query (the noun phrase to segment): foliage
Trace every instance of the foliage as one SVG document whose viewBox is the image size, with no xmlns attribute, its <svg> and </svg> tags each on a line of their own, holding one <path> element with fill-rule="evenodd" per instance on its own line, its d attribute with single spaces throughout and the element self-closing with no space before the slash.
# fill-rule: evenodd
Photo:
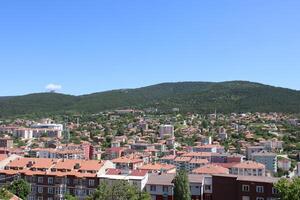
<svg viewBox="0 0 300 200">
<path fill-rule="evenodd" d="M 275 183 L 275 188 L 278 190 L 279 194 L 281 200 L 300 200 L 300 178 L 295 178 L 291 180 L 287 179 L 280 179 L 276 185 Z"/>
<path fill-rule="evenodd" d="M 0 188 L 0 196 L 1 200 L 9 200 L 14 196 L 4 188 Z"/>
<path fill-rule="evenodd" d="M 65 200 L 79 200 L 77 198 L 69 194 L 68 194 L 64 196 Z"/>
<path fill-rule="evenodd" d="M 179 172 L 176 176 L 174 180 L 174 200 L 190 200 L 191 198 L 190 188 L 189 185 L 188 176 L 187 172 L 182 170 L 183 171 L 179 171 Z"/>
<path fill-rule="evenodd" d="M 12 193 L 23 199 L 26 199 L 30 192 L 30 187 L 29 183 L 24 180 L 25 179 L 20 179 L 13 181 L 8 187 L 7 189 Z"/>
<path fill-rule="evenodd" d="M 125 181 L 119 180 L 121 181 L 115 181 L 112 185 L 108 185 L 106 182 L 102 182 L 92 196 L 87 199 L 89 200 L 151 200 L 151 198 L 149 194 L 145 192 L 140 192 L 136 187 L 132 186 L 126 181 Z"/>
<path fill-rule="evenodd" d="M 24 115 L 32 115 L 31 117 L 39 117 L 47 115 L 69 113 L 94 113 L 102 111 L 123 108 L 135 108 L 139 109 L 148 108 L 156 108 L 162 112 L 170 112 L 174 107 L 179 108 L 181 112 L 213 113 L 216 110 L 223 113 L 238 112 L 283 112 L 300 113 L 300 107 L 299 103 L 300 97 L 300 92 L 298 91 L 264 85 L 256 83 L 241 81 L 233 81 L 231 82 L 212 83 L 204 82 L 194 82 L 166 83 L 135 89 L 109 91 L 80 96 L 75 96 L 52 93 L 40 93 L 14 97 L 0 98 L 0 109 L 1 117 Z"/>
</svg>

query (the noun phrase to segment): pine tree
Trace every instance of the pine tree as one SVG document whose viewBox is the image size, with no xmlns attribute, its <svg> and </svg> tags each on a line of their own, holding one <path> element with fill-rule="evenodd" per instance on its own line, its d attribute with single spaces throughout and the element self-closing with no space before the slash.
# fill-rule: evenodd
<svg viewBox="0 0 300 200">
<path fill-rule="evenodd" d="M 179 171 L 179 172 L 176 176 L 174 180 L 174 200 L 190 200 L 191 198 L 190 188 L 189 186 L 188 175 L 186 171 L 182 170 L 183 171 Z"/>
</svg>

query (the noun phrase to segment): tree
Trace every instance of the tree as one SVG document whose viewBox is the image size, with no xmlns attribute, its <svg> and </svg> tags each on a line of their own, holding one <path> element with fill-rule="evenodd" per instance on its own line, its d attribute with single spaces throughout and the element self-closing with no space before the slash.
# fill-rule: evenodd
<svg viewBox="0 0 300 200">
<path fill-rule="evenodd" d="M 14 196 L 4 188 L 0 188 L 0 196 L 1 200 L 9 200 Z"/>
<path fill-rule="evenodd" d="M 183 170 L 179 171 L 174 180 L 174 200 L 190 200 L 191 198 L 191 196 L 189 184 L 187 172 Z"/>
<path fill-rule="evenodd" d="M 19 179 L 14 181 L 8 186 L 8 189 L 10 192 L 23 199 L 27 199 L 28 194 L 29 196 L 30 190 L 30 186 L 28 182 L 27 182 L 23 179 Z"/>
<path fill-rule="evenodd" d="M 64 198 L 66 199 L 64 200 L 79 200 L 77 198 L 69 194 L 66 194 Z"/>
<path fill-rule="evenodd" d="M 151 200 L 151 198 L 149 194 L 145 192 L 140 192 L 135 186 L 131 186 L 127 181 L 119 180 L 121 181 L 116 181 L 111 185 L 106 184 L 108 183 L 103 182 L 99 185 L 97 189 L 92 196 L 87 199 L 89 200 Z"/>
<path fill-rule="evenodd" d="M 283 200 L 300 200 L 300 178 L 295 178 L 291 180 L 287 179 L 281 179 L 275 184 L 275 188 L 278 190 L 280 199 Z"/>
</svg>

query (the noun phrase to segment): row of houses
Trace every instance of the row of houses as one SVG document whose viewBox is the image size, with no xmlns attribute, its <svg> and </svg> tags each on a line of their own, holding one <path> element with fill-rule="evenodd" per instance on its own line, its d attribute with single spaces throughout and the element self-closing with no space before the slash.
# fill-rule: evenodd
<svg viewBox="0 0 300 200">
<path fill-rule="evenodd" d="M 31 191 L 28 200 L 62 200 L 67 193 L 71 194 L 82 200 L 93 193 L 99 184 L 103 182 L 110 184 L 118 180 L 124 180 L 135 186 L 140 190 L 147 191 L 151 196 L 153 200 L 168 199 L 173 199 L 174 189 L 174 179 L 176 174 L 173 167 L 169 165 L 153 166 L 149 164 L 140 169 L 126 170 L 118 169 L 111 161 L 81 160 L 49 159 L 39 158 L 24 158 L 16 156 L 11 156 L 3 159 L 0 163 L 0 186 L 19 178 L 23 178 L 29 182 L 31 186 Z M 192 200 L 224 200 L 224 194 L 229 195 L 228 199 L 234 200 L 237 199 L 257 199 L 259 200 L 276 199 L 277 192 L 273 186 L 277 179 L 268 177 L 231 175 L 227 174 L 188 174 Z M 157 171 L 158 167 L 165 168 L 166 171 Z"/>
</svg>

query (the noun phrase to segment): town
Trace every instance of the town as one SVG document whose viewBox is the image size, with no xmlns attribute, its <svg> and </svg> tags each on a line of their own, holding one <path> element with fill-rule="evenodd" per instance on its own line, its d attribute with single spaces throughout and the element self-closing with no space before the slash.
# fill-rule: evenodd
<svg viewBox="0 0 300 200">
<path fill-rule="evenodd" d="M 222 200 L 226 194 L 226 199 L 235 200 L 269 200 L 278 199 L 278 189 L 274 186 L 281 178 L 292 179 L 300 175 L 300 123 L 299 116 L 291 114 L 275 113 L 239 113 L 223 114 L 217 112 L 210 114 L 180 113 L 179 108 L 175 108 L 169 113 L 158 113 L 155 109 L 139 110 L 130 109 L 109 111 L 92 114 L 76 114 L 54 115 L 48 118 L 30 117 L 3 119 L 0 123 L 0 185 L 3 186 L 16 180 L 23 179 L 31 185 L 29 200 L 65 200 L 67 194 L 79 200 L 83 200 L 91 197 L 102 183 L 112 184 L 123 179 L 139 191 L 149 194 L 152 200 L 173 200 L 176 175 L 181 171 L 186 171 L 192 200 Z"/>
</svg>

